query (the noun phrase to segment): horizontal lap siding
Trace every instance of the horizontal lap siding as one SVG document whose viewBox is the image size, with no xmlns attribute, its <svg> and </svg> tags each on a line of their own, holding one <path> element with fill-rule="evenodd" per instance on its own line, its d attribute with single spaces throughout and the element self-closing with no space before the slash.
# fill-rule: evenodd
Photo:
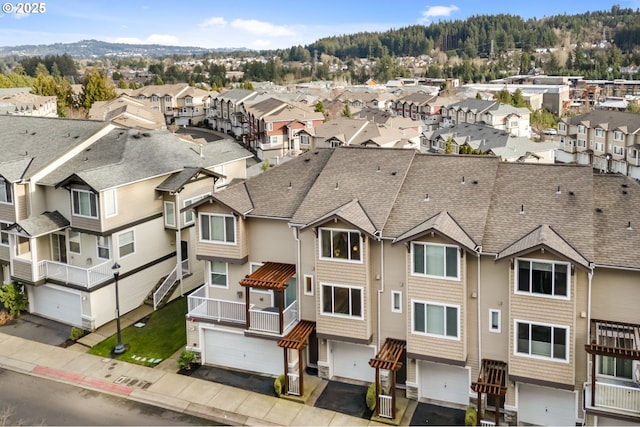
<svg viewBox="0 0 640 427">
<path fill-rule="evenodd" d="M 197 238 L 196 251 L 197 255 L 235 259 L 241 259 L 248 256 L 248 249 L 245 219 L 236 217 L 236 236 L 237 240 L 236 244 L 220 244 L 209 242 L 204 242 L 200 240 L 200 215 L 196 219 L 196 240 Z M 227 215 L 232 215 L 231 211 L 219 205 L 214 203 L 201 205 L 198 209 L 198 213 L 217 213 Z"/>
<path fill-rule="evenodd" d="M 0 203 L 0 220 L 10 223 L 16 222 L 16 209 L 15 205 L 11 204 Z"/>
<path fill-rule="evenodd" d="M 576 275 L 571 275 L 570 286 L 571 300 L 566 300 L 526 295 L 515 294 L 514 275 L 511 270 L 511 289 L 509 327 L 510 334 L 509 343 L 509 374 L 524 377 L 565 384 L 575 384 L 575 336 L 576 332 L 575 317 L 575 305 Z M 540 359 L 515 354 L 515 320 L 533 323 L 548 324 L 569 327 L 568 346 L 568 362 Z"/>
</svg>

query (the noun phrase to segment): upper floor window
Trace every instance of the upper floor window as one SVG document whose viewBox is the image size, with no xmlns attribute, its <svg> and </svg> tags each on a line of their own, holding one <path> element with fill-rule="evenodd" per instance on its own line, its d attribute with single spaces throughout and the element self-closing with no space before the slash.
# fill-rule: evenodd
<svg viewBox="0 0 640 427">
<path fill-rule="evenodd" d="M 69 251 L 75 253 L 81 253 L 81 239 L 80 232 L 71 230 L 73 231 L 69 231 Z"/>
<path fill-rule="evenodd" d="M 577 146 L 579 147 L 586 148 L 586 140 L 580 139 L 578 139 L 577 142 Z"/>
<path fill-rule="evenodd" d="M 9 235 L 5 230 L 9 227 L 10 223 L 0 221 L 0 246 L 9 246 Z"/>
<path fill-rule="evenodd" d="M 613 148 L 613 153 L 617 155 L 624 155 L 624 149 L 622 146 L 614 145 Z"/>
<path fill-rule="evenodd" d="M 110 240 L 111 242 L 110 236 L 97 236 L 96 238 L 97 254 L 98 258 L 103 259 L 110 259 Z"/>
<path fill-rule="evenodd" d="M 521 292 L 541 295 L 545 295 L 559 297 L 567 297 L 568 293 L 570 276 L 569 271 L 569 265 L 565 263 L 559 263 L 518 259 L 517 264 L 518 271 L 517 276 L 517 292 Z"/>
<path fill-rule="evenodd" d="M 12 204 L 12 188 L 11 183 L 7 181 L 3 178 L 0 178 L 0 203 L 11 204 Z"/>
<path fill-rule="evenodd" d="M 603 137 L 605 136 L 605 132 L 604 129 L 600 128 L 596 128 L 595 131 L 596 138 L 597 137 Z"/>
<path fill-rule="evenodd" d="M 176 225 L 175 207 L 175 203 L 170 201 L 164 201 L 164 220 L 165 226 L 171 227 L 175 227 Z"/>
<path fill-rule="evenodd" d="M 210 195 L 210 193 L 206 193 L 206 194 L 201 195 L 184 201 L 184 206 L 185 208 L 202 199 Z M 194 212 L 191 210 L 185 210 L 184 213 L 184 224 L 191 224 L 194 220 Z"/>
<path fill-rule="evenodd" d="M 402 313 L 402 292 L 400 291 L 392 291 L 391 296 L 391 311 L 397 313 Z"/>
<path fill-rule="evenodd" d="M 361 261 L 361 238 L 359 232 L 336 229 L 321 229 L 320 234 L 321 258 L 328 259 L 336 259 L 350 261 Z"/>
<path fill-rule="evenodd" d="M 566 361 L 568 356 L 568 340 L 569 332 L 567 327 L 547 325 L 516 321 L 516 344 L 515 352 L 518 354 Z"/>
<path fill-rule="evenodd" d="M 118 235 L 118 243 L 119 257 L 121 258 L 131 254 L 135 252 L 135 239 L 134 230 L 129 230 Z"/>
<path fill-rule="evenodd" d="M 448 245 L 413 242 L 412 245 L 413 254 L 412 261 L 413 261 L 412 272 L 415 275 L 431 276 L 452 279 L 459 279 L 459 252 L 458 247 Z"/>
<path fill-rule="evenodd" d="M 185 103 L 188 104 L 192 104 L 192 98 L 188 97 L 186 98 L 185 99 Z"/>
<path fill-rule="evenodd" d="M 440 337 L 459 338 L 459 333 L 458 326 L 459 308 L 454 306 L 417 301 L 413 301 L 412 333 L 440 336 Z"/>
<path fill-rule="evenodd" d="M 172 101 L 172 97 L 170 96 L 165 96 L 164 99 L 165 102 L 170 102 Z"/>
<path fill-rule="evenodd" d="M 91 218 L 98 218 L 98 202 L 96 194 L 87 190 L 71 189 L 73 215 Z"/>
<path fill-rule="evenodd" d="M 212 286 L 227 288 L 228 286 L 228 264 L 221 262 L 209 261 L 209 267 L 210 279 L 209 284 Z"/>
<path fill-rule="evenodd" d="M 235 231 L 235 217 L 230 215 L 210 214 L 202 213 L 200 216 L 200 239 L 204 241 L 208 241 L 231 244 L 235 244 L 236 240 Z"/>
<path fill-rule="evenodd" d="M 582 134 L 586 134 L 586 126 L 582 125 L 578 125 L 577 129 L 577 133 Z"/>
<path fill-rule="evenodd" d="M 151 98 L 151 102 L 155 103 L 158 102 L 159 99 L 158 96 L 154 95 Z"/>
<path fill-rule="evenodd" d="M 117 189 L 112 189 L 104 192 L 103 195 L 104 207 L 105 217 L 111 217 L 117 215 Z"/>
<path fill-rule="evenodd" d="M 267 127 L 267 131 L 273 131 L 273 122 L 268 122 L 266 127 Z"/>
<path fill-rule="evenodd" d="M 558 123 L 558 130 L 563 132 L 566 131 L 566 124 L 564 123 Z"/>
<path fill-rule="evenodd" d="M 321 294 L 321 305 L 323 314 L 329 314 L 352 317 L 362 318 L 363 312 L 363 295 L 362 288 L 343 285 L 339 285 L 321 284 L 322 291 Z"/>
<path fill-rule="evenodd" d="M 614 137 L 613 139 L 617 141 L 623 141 L 624 139 L 624 133 L 621 131 L 614 131 Z"/>
<path fill-rule="evenodd" d="M 633 379 L 633 363 L 632 359 L 627 359 L 619 357 L 603 356 L 598 356 L 598 374 L 614 377 L 619 379 L 628 380 Z M 618 328 L 606 330 L 601 326 L 598 332 L 598 344 L 610 347 L 631 348 L 635 348 L 634 343 L 634 335 L 632 329 Z"/>
<path fill-rule="evenodd" d="M 604 152 L 604 143 L 600 142 L 595 142 L 595 151 Z"/>
</svg>

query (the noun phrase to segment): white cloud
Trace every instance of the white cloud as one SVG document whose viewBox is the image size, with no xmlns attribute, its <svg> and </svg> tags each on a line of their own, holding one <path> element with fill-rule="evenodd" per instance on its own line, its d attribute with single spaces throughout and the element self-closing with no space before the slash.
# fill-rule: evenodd
<svg viewBox="0 0 640 427">
<path fill-rule="evenodd" d="M 266 22 L 255 20 L 249 20 L 237 19 L 231 22 L 231 26 L 236 29 L 250 33 L 255 35 L 275 37 L 286 37 L 295 35 L 295 32 L 286 27 L 276 25 Z"/>
<path fill-rule="evenodd" d="M 228 22 L 223 18 L 225 17 L 212 17 L 205 20 L 201 23 L 198 25 L 201 27 L 205 27 L 214 26 L 221 27 L 225 26 Z"/>
<path fill-rule="evenodd" d="M 156 44 L 173 45 L 177 45 L 179 41 L 178 38 L 172 35 L 153 34 L 146 38 L 146 43 Z"/>
<path fill-rule="evenodd" d="M 429 6 L 422 12 L 422 16 L 418 21 L 423 24 L 431 22 L 432 18 L 444 17 L 448 17 L 454 12 L 460 10 L 458 6 L 452 5 L 448 6 Z"/>
</svg>

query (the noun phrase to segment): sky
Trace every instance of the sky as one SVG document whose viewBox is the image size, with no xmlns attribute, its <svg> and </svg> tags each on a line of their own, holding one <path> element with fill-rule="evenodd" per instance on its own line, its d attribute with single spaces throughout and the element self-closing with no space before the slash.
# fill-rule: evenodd
<svg viewBox="0 0 640 427">
<path fill-rule="evenodd" d="M 438 1 L 404 0 L 385 1 L 379 0 L 323 0 L 319 1 L 289 0 L 172 0 L 91 0 L 87 1 L 55 0 L 39 3 L 45 7 L 42 13 L 15 13 L 19 2 L 2 0 L 2 10 L 0 14 L 0 46 L 13 46 L 27 44 L 69 43 L 89 39 L 111 42 L 194 46 L 206 48 L 227 48 L 274 49 L 309 44 L 323 37 L 367 31 L 376 32 L 418 24 L 428 24 L 441 21 L 462 20 L 475 15 L 512 14 L 526 19 L 563 14 L 573 14 L 610 9 L 614 5 L 636 10 L 640 9 L 640 0 L 569 0 L 497 1 L 460 0 Z"/>
</svg>

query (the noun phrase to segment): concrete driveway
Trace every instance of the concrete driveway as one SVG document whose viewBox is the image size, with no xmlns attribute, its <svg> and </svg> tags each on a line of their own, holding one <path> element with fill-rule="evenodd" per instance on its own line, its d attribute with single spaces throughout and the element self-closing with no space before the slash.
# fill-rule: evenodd
<svg viewBox="0 0 640 427">
<path fill-rule="evenodd" d="M 40 317 L 29 313 L 25 313 L 18 318 L 0 327 L 0 333 L 15 336 L 33 341 L 56 346 L 62 345 L 70 336 L 71 326 Z"/>
</svg>

